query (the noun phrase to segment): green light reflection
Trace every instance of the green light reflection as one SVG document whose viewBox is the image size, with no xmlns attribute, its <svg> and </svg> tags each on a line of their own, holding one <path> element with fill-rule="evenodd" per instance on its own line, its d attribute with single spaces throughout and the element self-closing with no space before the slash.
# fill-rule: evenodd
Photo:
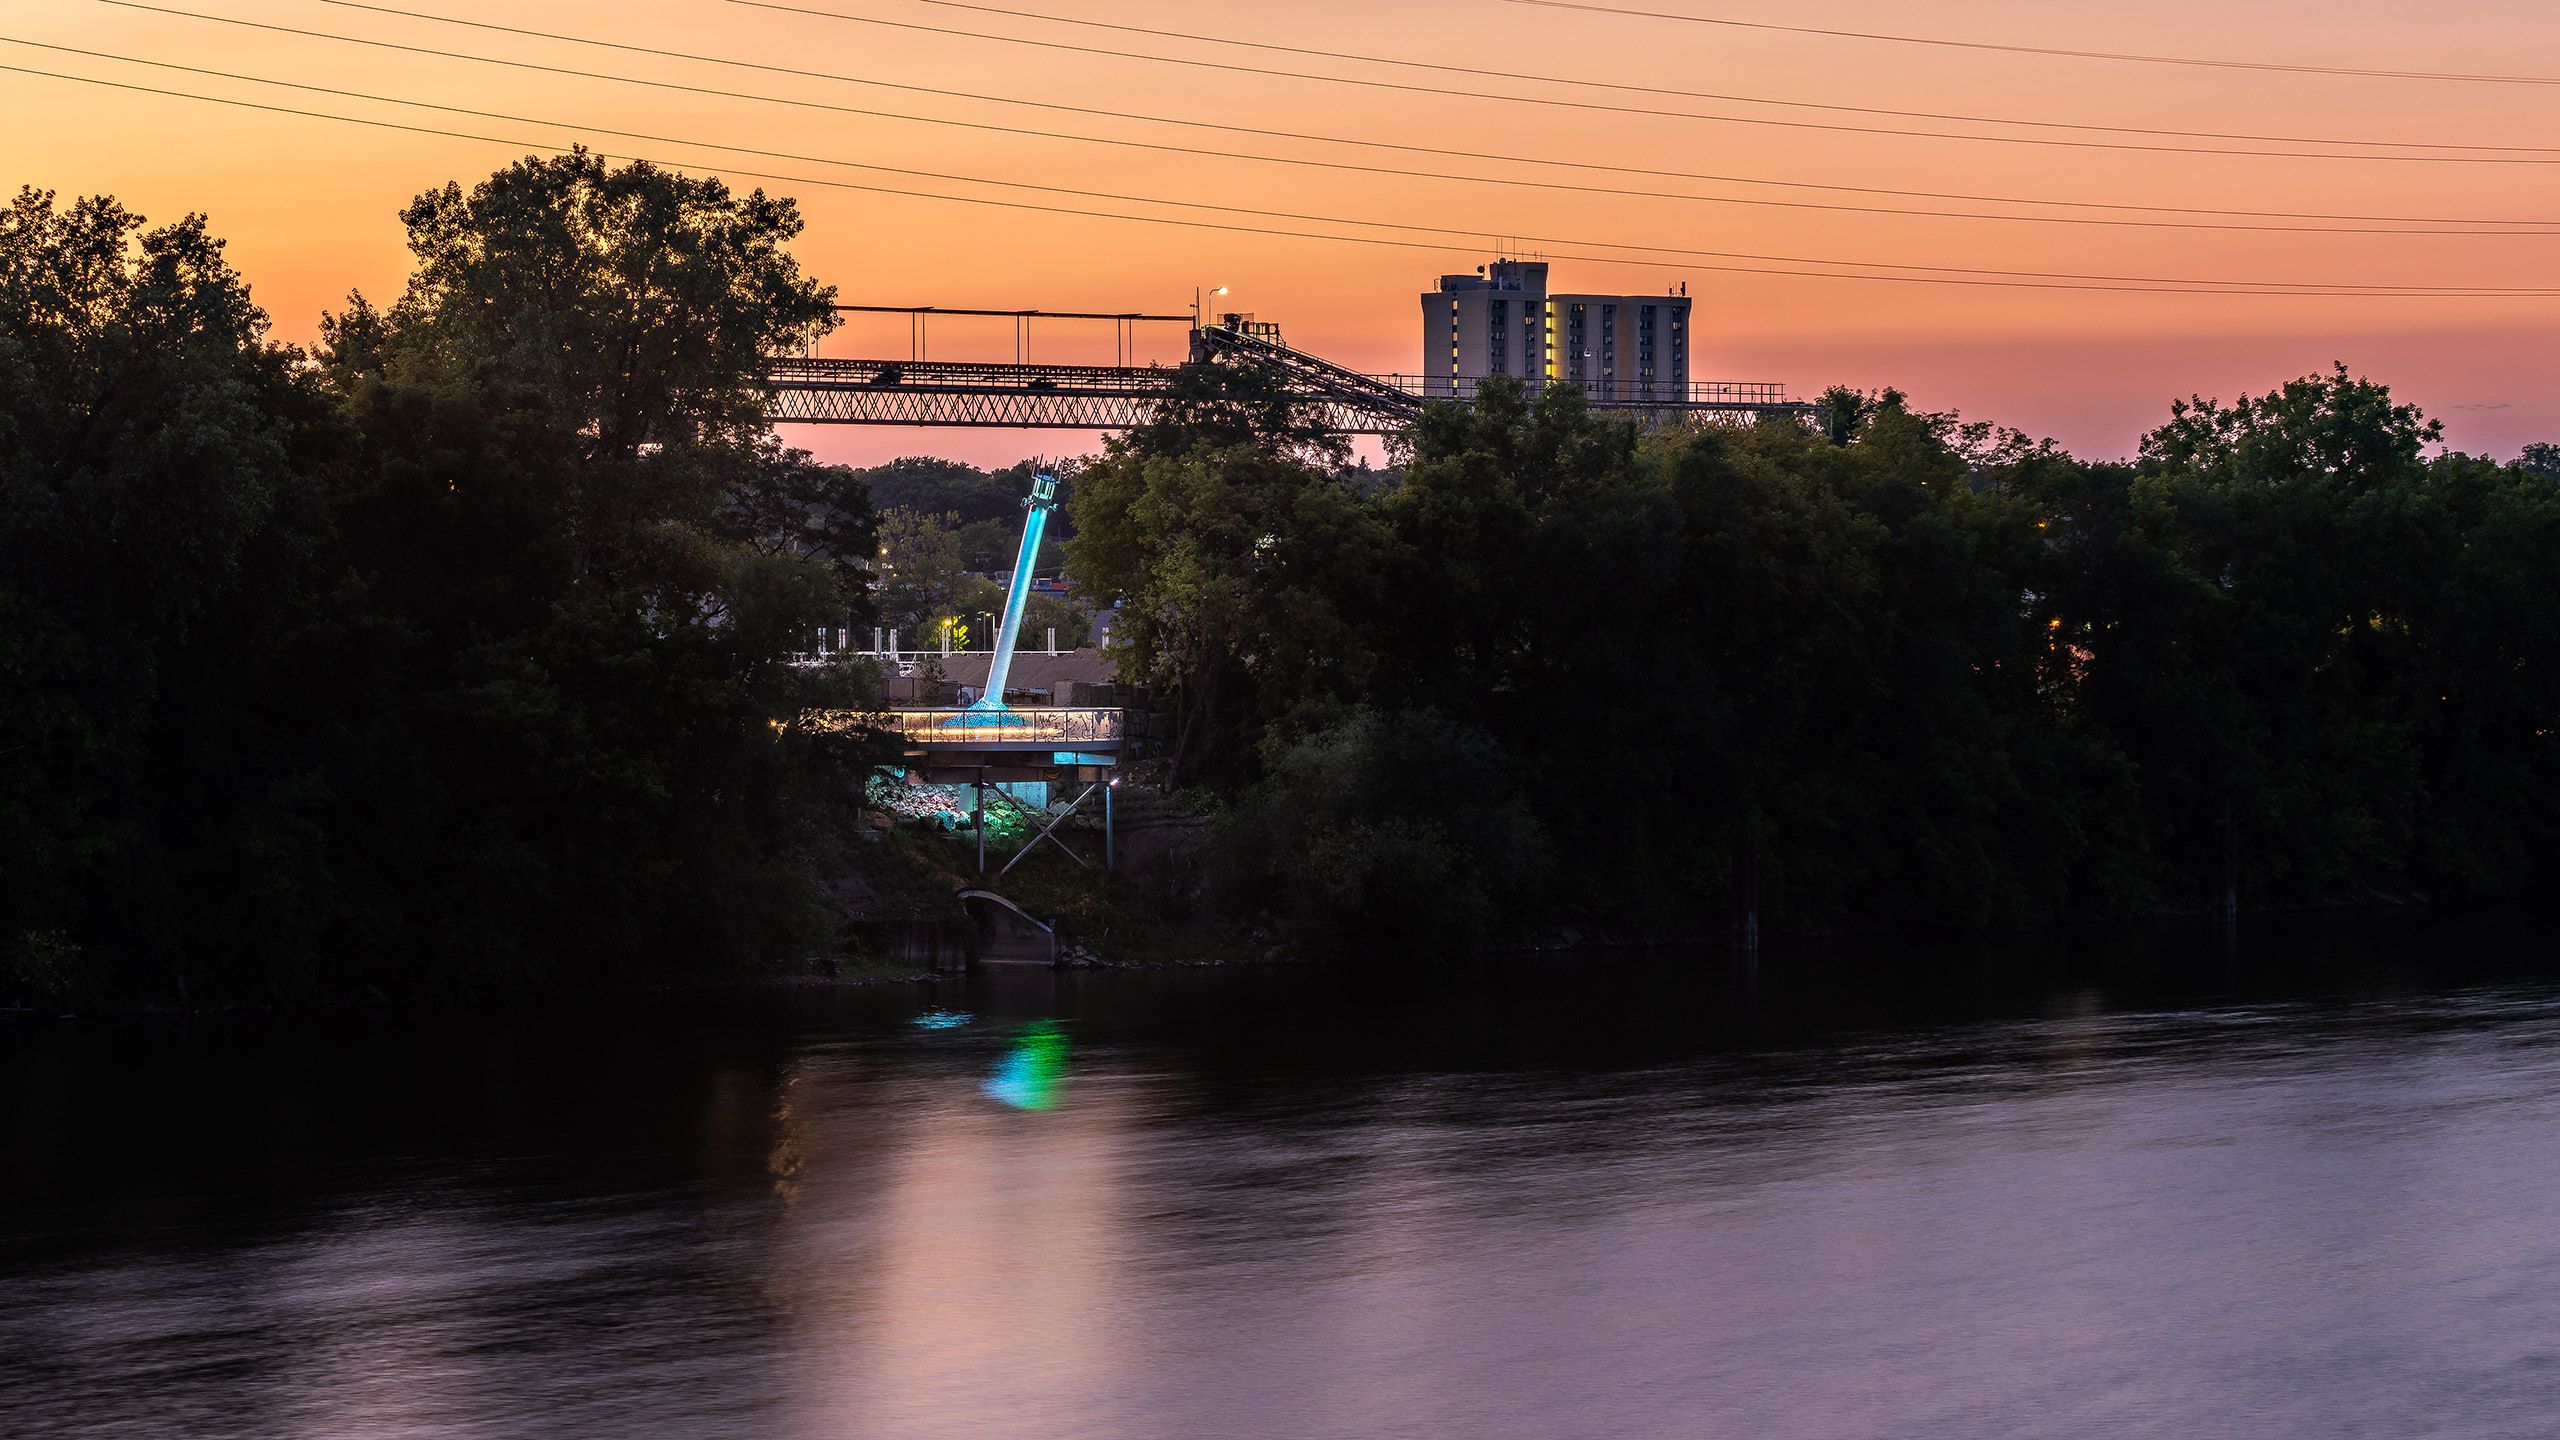
<svg viewBox="0 0 2560 1440">
<path fill-rule="evenodd" d="M 1054 1022 L 1043 1021 L 1027 1026 L 981 1089 L 989 1096 L 1013 1108 L 1038 1111 L 1055 1107 L 1067 1067 L 1068 1047 L 1066 1037 Z"/>
</svg>

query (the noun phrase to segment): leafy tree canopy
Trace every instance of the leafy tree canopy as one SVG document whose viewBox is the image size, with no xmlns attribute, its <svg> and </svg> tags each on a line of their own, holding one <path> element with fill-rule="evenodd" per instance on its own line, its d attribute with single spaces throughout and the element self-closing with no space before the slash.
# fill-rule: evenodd
<svg viewBox="0 0 2560 1440">
<path fill-rule="evenodd" d="M 864 702 L 864 673 L 792 664 L 816 626 L 865 622 L 874 524 L 860 479 L 781 446 L 761 421 L 762 357 L 806 343 L 830 323 L 829 293 L 803 278 L 785 248 L 801 224 L 790 202 L 584 154 L 522 161 L 476 187 L 431 190 L 403 213 L 418 267 L 399 302 L 331 316 L 317 364 L 264 343 L 265 320 L 196 217 L 153 231 L 111 202 L 22 194 L 0 223 L 0 725 L 0 971 L 49 993 L 165 997 L 184 987 L 283 994 L 527 984 L 565 974 L 745 966 L 831 943 L 823 887 L 868 750 L 858 737 L 803 735 L 790 722 L 807 707 Z"/>
</svg>

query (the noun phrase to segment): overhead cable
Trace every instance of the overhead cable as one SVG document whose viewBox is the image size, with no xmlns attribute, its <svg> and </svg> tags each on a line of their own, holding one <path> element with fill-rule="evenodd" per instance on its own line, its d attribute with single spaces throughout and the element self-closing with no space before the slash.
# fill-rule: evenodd
<svg viewBox="0 0 2560 1440">
<path fill-rule="evenodd" d="M 2417 155 L 2146 144 L 2122 141 L 2010 135 L 1985 135 L 1750 116 L 1720 115 L 1545 96 L 1497 94 L 1373 78 L 1357 78 L 1075 44 L 928 25 L 768 0 L 725 0 L 738 6 L 885 28 L 1118 59 L 1354 87 L 1591 112 L 1810 131 L 1975 143 L 2125 152 L 2383 163 L 2462 165 L 2560 165 L 2560 156 L 2458 155 Z M 371 8 L 351 0 L 321 0 L 326 4 L 358 9 Z"/>
<path fill-rule="evenodd" d="M 1043 185 L 654 134 L 586 123 L 538 118 L 39 42 L 0 35 L 0 43 L 336 97 L 536 126 L 909 177 L 1145 205 L 1206 210 L 1287 221 L 1475 237 L 1486 231 L 1380 221 L 1102 191 L 1085 186 Z M 1508 237 L 1526 242 L 1639 251 L 1653 255 L 1990 276 L 2168 285 L 2345 291 L 2422 289 L 2439 294 L 2560 294 L 2554 287 L 2409 286 L 2379 282 L 2321 282 L 2082 274 L 1790 256 L 1646 245 L 1600 239 L 1525 235 Z"/>
<path fill-rule="evenodd" d="M 1603 5 L 1582 0 L 1506 0 L 1510 3 L 1534 7 L 1731 28 L 1935 47 L 2140 64 L 2392 80 L 2535 86 L 2560 85 L 2560 77 L 2523 75 L 2381 69 L 2218 58 L 2085 50 L 1793 25 Z"/>
<path fill-rule="evenodd" d="M 1650 268 L 1989 288 L 2297 298 L 2560 298 L 2560 290 L 2363 285 L 2322 287 L 2248 288 L 2241 282 L 2093 283 L 2072 279 L 2051 280 L 1994 278 L 2011 272 L 1955 270 L 1930 274 L 1883 274 L 1701 262 L 1680 264 L 1625 256 L 1559 253 L 1549 258 Z M 1457 243 L 1332 234 L 1162 216 L 1131 215 L 1085 208 L 931 192 L 722 165 L 699 167 L 648 155 L 594 151 L 605 158 L 647 162 L 673 168 L 699 168 L 775 182 L 1075 217 L 1446 254 L 1470 248 Z M 0 71 L 277 114 L 339 122 L 379 129 L 561 153 L 577 147 L 325 112 L 0 63 Z M 1831 262 L 1767 256 L 1775 262 L 1805 265 L 1846 264 L 1885 269 L 1870 262 Z M 1135 202 L 1203 209 L 1230 209 L 1197 202 L 1140 200 Z M 392 105 L 420 103 L 334 91 L 328 92 Z M 735 149 L 703 142 L 668 141 L 708 149 Z M 1421 231 L 1436 227 L 1382 226 Z M 1014 182 L 967 181 L 1006 186 Z M 1478 232 L 1441 231 L 1473 237 Z"/>
<path fill-rule="evenodd" d="M 1687 99 L 1901 118 L 2162 137 L 2305 145 L 2523 153 L 2560 153 L 2560 147 L 2428 141 L 2400 141 L 2203 131 L 1901 109 L 1694 90 L 1535 72 L 1524 72 L 1323 49 L 1078 18 L 958 0 L 914 0 L 920 4 L 1022 20 L 1221 46 L 1475 77 Z"/>
<path fill-rule="evenodd" d="M 1361 148 L 1652 177 L 1835 193 L 1977 203 L 2127 211 L 2145 215 L 2215 216 L 2342 223 L 2264 225 L 2086 215 L 2003 214 L 1712 195 L 1569 183 L 1511 175 L 1483 176 L 1122 139 L 905 113 L 616 74 L 279 25 L 129 0 L 97 0 L 116 7 L 410 54 L 764 104 L 1092 145 L 1357 174 L 1704 204 L 2032 224 L 2245 232 L 2491 236 L 2511 232 L 2441 227 L 2560 227 L 2560 220 L 2364 215 L 2035 199 L 1729 176 L 1404 144 L 1183 119 L 946 89 L 683 52 L 372 5 L 352 7 L 477 30 L 744 70 L 1099 117 Z M 2521 229 L 2511 233 L 2540 235 L 2548 231 Z"/>
</svg>

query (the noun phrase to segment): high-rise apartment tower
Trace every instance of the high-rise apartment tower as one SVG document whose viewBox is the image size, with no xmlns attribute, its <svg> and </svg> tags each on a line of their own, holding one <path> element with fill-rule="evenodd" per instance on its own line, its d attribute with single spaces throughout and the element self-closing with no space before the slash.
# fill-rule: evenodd
<svg viewBox="0 0 2560 1440">
<path fill-rule="evenodd" d="M 1494 374 L 1520 377 L 1534 390 L 1547 381 L 1573 381 L 1596 398 L 1626 402 L 1685 397 L 1689 383 L 1689 297 L 1684 292 L 1656 295 L 1549 294 L 1545 261 L 1495 260 L 1472 275 L 1443 275 L 1434 291 L 1422 295 L 1424 389 L 1430 395 L 1471 397 L 1477 381 Z"/>
</svg>

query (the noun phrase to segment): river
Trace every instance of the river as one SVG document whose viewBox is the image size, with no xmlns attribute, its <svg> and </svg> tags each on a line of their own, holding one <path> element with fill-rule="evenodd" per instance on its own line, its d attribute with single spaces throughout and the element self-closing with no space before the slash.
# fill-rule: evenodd
<svg viewBox="0 0 2560 1440">
<path fill-rule="evenodd" d="M 1720 953 L 1636 952 L 1437 968 L 1090 971 L 526 1009 L 17 1024 L 0 1029 L 0 1434 L 18 1437 L 1282 1437 L 2547 1436 L 2560 1430 L 2560 990 L 2546 918 L 2304 920 L 2220 937 L 2184 928 L 1967 945 L 1780 948 L 1748 968 Z"/>
</svg>

